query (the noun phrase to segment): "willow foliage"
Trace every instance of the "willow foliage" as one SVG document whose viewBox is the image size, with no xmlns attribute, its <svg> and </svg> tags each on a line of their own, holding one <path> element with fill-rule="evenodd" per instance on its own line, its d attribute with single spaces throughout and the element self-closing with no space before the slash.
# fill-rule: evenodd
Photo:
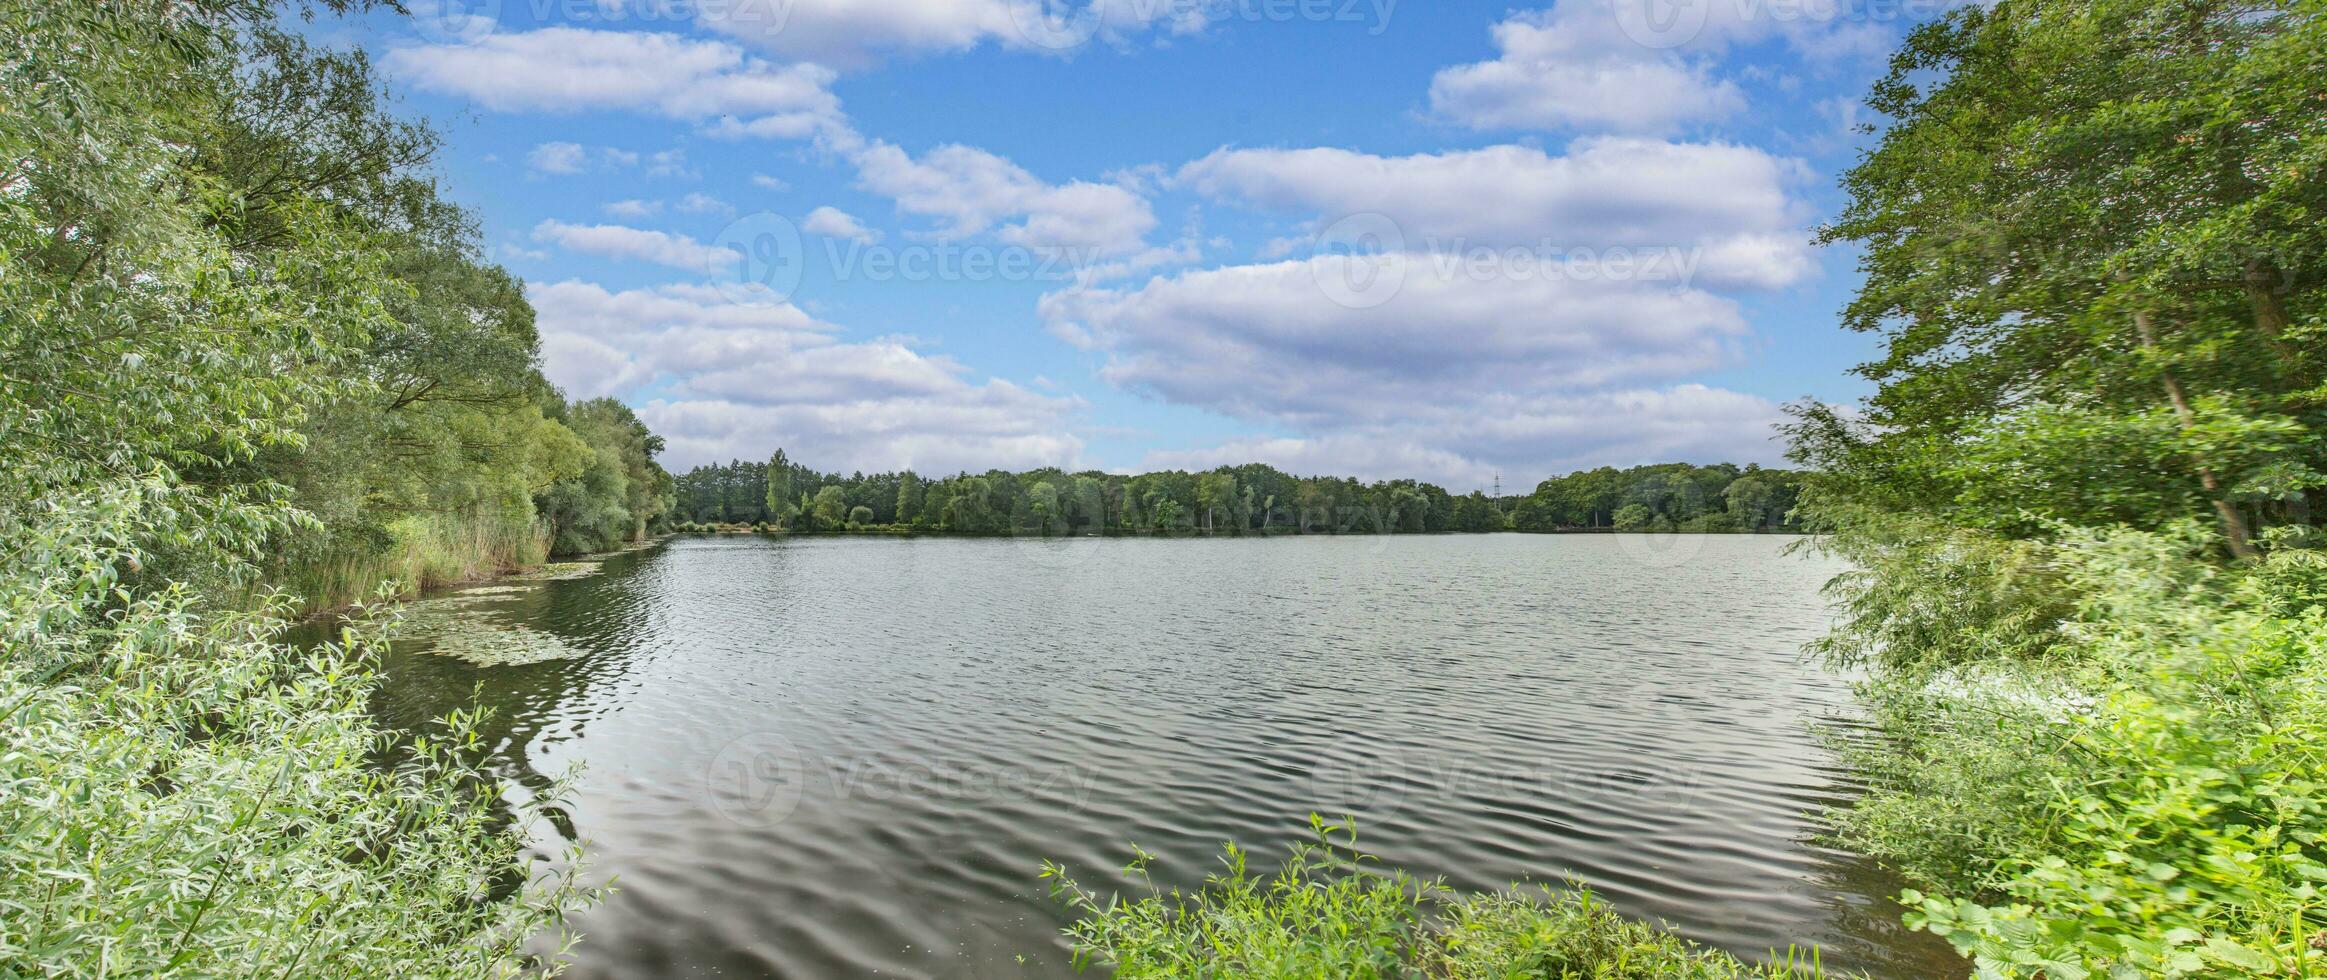
<svg viewBox="0 0 2327 980">
<path fill-rule="evenodd" d="M 377 341 L 403 328 L 404 284 L 388 273 L 414 229 L 317 187 L 255 187 L 249 174 L 289 175 L 334 152 L 372 160 L 381 149 L 321 128 L 258 139 L 240 98 L 266 77 L 249 66 L 301 50 L 274 28 L 274 8 L 240 0 L 0 0 L 0 260 L 0 754 L 0 973 L 25 976 L 497 976 L 536 970 L 524 947 L 586 896 L 560 874 L 533 874 L 521 856 L 528 811 L 506 807 L 490 780 L 464 766 L 466 718 L 414 739 L 390 738 L 365 713 L 374 630 L 360 625 L 311 650 L 275 642 L 296 600 L 264 586 L 280 544 L 326 526 L 299 505 L 303 489 L 265 465 L 270 456 L 318 449 L 322 413 L 377 391 Z M 386 158 L 371 178 L 412 204 L 430 199 L 394 176 L 407 161 Z M 354 99 L 347 88 L 297 94 L 297 99 Z M 256 154 L 285 165 L 253 169 Z"/>
</svg>

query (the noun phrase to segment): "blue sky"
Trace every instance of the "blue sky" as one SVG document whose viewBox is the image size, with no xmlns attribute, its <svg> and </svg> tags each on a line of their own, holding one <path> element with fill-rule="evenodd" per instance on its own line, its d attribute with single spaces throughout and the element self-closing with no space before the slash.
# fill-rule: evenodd
<svg viewBox="0 0 2327 980">
<path fill-rule="evenodd" d="M 1769 428 L 1784 401 L 1861 395 L 1845 371 L 1871 349 L 1835 317 L 1854 284 L 1851 254 L 1810 245 L 1811 230 L 1840 204 L 1834 178 L 1861 146 L 1859 98 L 1898 36 L 1929 11 L 1910 5 L 1837 6 L 1825 0 L 1569 0 L 1546 6 L 1412 0 L 423 0 L 410 18 L 387 12 L 312 26 L 322 39 L 369 49 L 407 108 L 441 128 L 446 190 L 478 212 L 494 259 L 525 279 L 539 313 L 547 373 L 574 397 L 621 397 L 667 438 L 673 468 L 786 450 L 826 470 L 1022 468 L 1042 464 L 1127 470 L 1262 460 L 1301 473 L 1421 477 L 1464 491 L 1501 477 L 1508 488 L 1579 467 L 1672 460 L 1778 462 Z"/>
</svg>

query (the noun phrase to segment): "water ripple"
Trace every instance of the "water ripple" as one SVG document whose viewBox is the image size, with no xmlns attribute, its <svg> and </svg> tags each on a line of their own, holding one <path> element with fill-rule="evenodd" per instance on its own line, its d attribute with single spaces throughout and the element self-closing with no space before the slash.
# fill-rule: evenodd
<svg viewBox="0 0 2327 980">
<path fill-rule="evenodd" d="M 582 918 L 577 977 L 1068 976 L 1061 915 L 1033 876 L 1047 858 L 1099 879 L 1138 845 L 1155 854 L 1165 885 L 1197 885 L 1229 838 L 1265 855 L 1289 845 L 1308 811 L 1356 815 L 1364 842 L 1385 859 L 1470 890 L 1582 877 L 1625 910 L 1746 956 L 1815 942 L 1829 964 L 1886 977 L 1962 976 L 1960 961 L 1897 926 L 1891 882 L 1859 859 L 1809 843 L 1810 813 L 1852 791 L 1808 726 L 1850 715 L 1847 685 L 1798 654 L 1825 624 L 1815 587 L 1834 567 L 1781 554 L 1782 538 L 1710 537 L 1686 564 L 1643 562 L 1610 537 L 1504 536 L 1087 542 L 688 539 L 607 559 L 601 574 L 466 597 L 460 613 L 555 636 L 578 654 L 542 663 L 479 666 L 405 643 L 390 659 L 379 711 L 404 728 L 482 697 L 500 769 L 531 790 L 575 762 L 585 764 L 571 809 L 597 879 L 617 878 L 618 893 Z"/>
</svg>

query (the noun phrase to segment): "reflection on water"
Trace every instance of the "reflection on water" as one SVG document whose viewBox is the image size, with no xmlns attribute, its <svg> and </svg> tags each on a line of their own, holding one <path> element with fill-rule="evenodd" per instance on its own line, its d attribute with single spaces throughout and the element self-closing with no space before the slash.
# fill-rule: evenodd
<svg viewBox="0 0 2327 980">
<path fill-rule="evenodd" d="M 1044 859 L 1061 860 L 1093 880 L 1145 847 L 1167 884 L 1196 885 L 1230 838 L 1264 855 L 1291 843 L 1309 811 L 1355 814 L 1364 844 L 1387 860 L 1468 890 L 1580 876 L 1631 914 L 1670 921 L 1692 937 L 1751 957 L 1796 943 L 1822 946 L 1826 964 L 1888 977 L 1961 976 L 1965 969 L 1932 939 L 1905 933 L 1888 898 L 1898 886 L 1863 860 L 1808 843 L 1809 812 L 1848 791 L 1806 726 L 1848 710 L 1847 686 L 1797 653 L 1825 622 L 1814 588 L 1834 567 L 1781 553 L 1783 538 L 1500 535 L 1250 540 L 901 540 L 690 538 L 608 559 L 603 574 L 462 599 L 464 613 L 556 638 L 566 656 L 490 667 L 431 652 L 427 637 L 402 642 L 388 660 L 378 711 L 405 729 L 481 697 L 497 768 L 528 789 L 579 761 L 571 823 L 620 892 L 582 918 L 576 977 L 1068 976 L 1062 917 L 1034 876 Z"/>
</svg>

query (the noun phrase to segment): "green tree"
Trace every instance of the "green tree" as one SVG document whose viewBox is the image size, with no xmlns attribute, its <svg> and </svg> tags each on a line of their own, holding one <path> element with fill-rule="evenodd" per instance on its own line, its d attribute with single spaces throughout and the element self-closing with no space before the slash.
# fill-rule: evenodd
<svg viewBox="0 0 2327 980">
<path fill-rule="evenodd" d="M 2313 323 L 2327 266 L 2327 234 L 2313 218 L 2327 202 L 2313 160 L 2327 142 L 2314 97 L 2322 29 L 2313 3 L 2016 2 L 1954 14 L 1912 36 L 1868 104 L 1892 119 L 1878 147 L 1845 178 L 1853 200 L 1824 238 L 1858 244 L 1867 280 L 1845 322 L 1884 338 L 1884 355 L 1858 370 L 1880 386 L 1859 420 L 1806 404 L 1794 434 L 1805 459 L 1849 479 L 1854 497 L 1888 506 L 1931 509 L 1959 522 L 2030 534 L 2046 520 L 2155 527 L 2201 512 L 2217 522 L 2229 553 L 2252 557 L 2258 521 L 2314 512 L 2326 448 L 2300 417 L 2312 410 L 2322 360 Z"/>
<path fill-rule="evenodd" d="M 918 524 L 922 522 L 922 513 L 925 493 L 922 481 L 914 472 L 907 471 L 900 476 L 896 499 L 895 522 L 901 524 Z"/>
<path fill-rule="evenodd" d="M 1 784 L 0 832 L 0 965 L 24 976 L 516 976 L 533 971 L 525 938 L 557 925 L 578 896 L 570 881 L 529 873 L 523 830 L 553 804 L 501 800 L 493 776 L 464 765 L 476 719 L 455 716 L 416 741 L 378 729 L 369 709 L 380 624 L 358 616 L 330 642 L 304 648 L 278 643 L 297 605 L 278 592 L 285 544 L 385 529 L 433 493 L 475 515 L 515 516 L 583 450 L 576 435 L 542 418 L 529 342 L 531 317 L 497 271 L 478 266 L 420 166 L 428 138 L 387 122 L 358 57 L 315 54 L 282 28 L 284 11 L 257 1 L 0 2 L 0 342 L 0 686 Z M 478 346 L 474 366 L 447 355 L 464 337 Z M 473 451 L 472 473 L 445 466 L 446 455 Z M 301 449 L 348 472 L 300 466 Z M 457 477 L 441 488 L 411 472 Z"/>
<path fill-rule="evenodd" d="M 832 529 L 840 527 L 845 523 L 848 507 L 845 491 L 840 485 L 826 485 L 819 490 L 813 500 L 812 509 L 817 527 L 821 529 Z"/>
</svg>

